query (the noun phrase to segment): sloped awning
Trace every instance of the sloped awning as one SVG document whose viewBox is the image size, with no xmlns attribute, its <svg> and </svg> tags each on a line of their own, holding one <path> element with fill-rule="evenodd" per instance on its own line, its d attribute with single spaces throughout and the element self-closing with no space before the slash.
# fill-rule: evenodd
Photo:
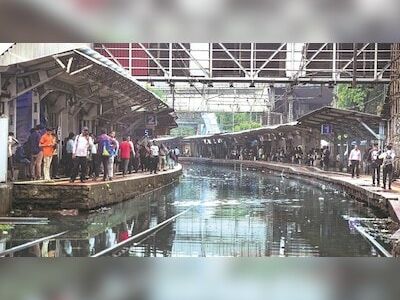
<svg viewBox="0 0 400 300">
<path fill-rule="evenodd" d="M 260 127 L 260 128 L 251 129 L 235 132 L 229 133 L 225 133 L 209 135 L 196 135 L 183 138 L 183 141 L 190 142 L 190 141 L 208 139 L 213 139 L 222 138 L 226 139 L 235 138 L 242 138 L 246 139 L 249 137 L 253 137 L 262 136 L 268 134 L 274 134 L 282 132 L 292 132 L 301 131 L 303 128 L 298 127 L 296 122 L 292 122 L 288 123 L 282 124 Z"/>
<path fill-rule="evenodd" d="M 134 119 L 146 112 L 159 113 L 163 117 L 162 124 L 171 128 L 176 127 L 173 111 L 154 92 L 146 88 L 123 68 L 103 56 L 89 47 L 82 47 L 30 60 L 20 62 L 16 64 L 1 67 L 3 79 L 13 75 L 25 80 L 26 85 L 14 95 L 10 95 L 9 99 L 13 99 L 36 87 L 40 94 L 45 94 L 46 91 L 60 91 L 70 94 L 76 108 L 89 107 L 95 105 L 99 106 L 98 118 L 112 123 L 130 125 Z"/>
<path fill-rule="evenodd" d="M 334 134 L 339 135 L 346 134 L 352 137 L 356 137 L 362 139 L 379 139 L 379 130 L 385 120 L 381 116 L 355 111 L 335 108 L 326 106 L 311 112 L 298 119 L 299 126 L 321 130 L 321 126 L 325 124 L 332 124 Z"/>
</svg>

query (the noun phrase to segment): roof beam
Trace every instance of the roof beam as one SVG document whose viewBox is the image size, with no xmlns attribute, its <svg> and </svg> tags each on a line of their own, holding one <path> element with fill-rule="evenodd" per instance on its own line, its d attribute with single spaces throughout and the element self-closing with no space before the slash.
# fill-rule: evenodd
<svg viewBox="0 0 400 300">
<path fill-rule="evenodd" d="M 161 64 L 151 53 L 142 43 L 138 43 L 138 44 L 142 49 L 156 64 L 164 73 L 164 77 L 170 77 L 173 75 L 169 73 Z"/>
<path fill-rule="evenodd" d="M 248 77 L 253 78 L 253 74 L 249 74 L 247 71 L 237 60 L 230 52 L 222 43 L 218 43 L 218 44 L 224 51 L 233 61 L 245 74 Z"/>
<path fill-rule="evenodd" d="M 208 71 L 199 63 L 197 59 L 193 57 L 193 56 L 186 48 L 182 43 L 178 43 L 178 44 L 185 52 L 195 63 L 203 72 L 207 78 L 210 78 L 210 75 Z"/>
<path fill-rule="evenodd" d="M 8 101 L 11 101 L 28 92 L 48 82 L 64 73 L 64 71 L 60 72 L 55 74 L 55 75 L 48 77 L 47 77 L 35 84 L 34 84 L 27 88 L 22 90 L 23 91 L 18 92 L 14 95 L 9 98 Z"/>
<path fill-rule="evenodd" d="M 102 44 L 101 45 L 103 49 L 110 57 L 114 62 L 122 68 L 123 67 L 119 61 L 115 58 L 111 51 L 109 51 L 109 49 L 104 46 L 106 45 Z"/>
<path fill-rule="evenodd" d="M 379 134 L 375 133 L 367 124 L 360 119 L 358 120 L 361 125 L 369 132 L 378 140 L 380 139 L 380 138 Z"/>
<path fill-rule="evenodd" d="M 271 62 L 274 57 L 288 44 L 286 43 L 284 43 L 276 50 L 275 51 L 262 65 L 259 69 L 255 72 L 254 77 L 257 77 L 260 72 L 266 67 L 269 62 Z"/>
<path fill-rule="evenodd" d="M 357 51 L 356 55 L 352 57 L 352 59 L 346 63 L 344 67 L 342 68 L 340 72 L 345 72 L 345 68 L 346 70 L 349 65 L 350 67 L 350 65 L 354 60 L 356 58 L 370 45 L 370 43 L 366 43 L 366 45 L 365 43 L 361 49 Z"/>
</svg>

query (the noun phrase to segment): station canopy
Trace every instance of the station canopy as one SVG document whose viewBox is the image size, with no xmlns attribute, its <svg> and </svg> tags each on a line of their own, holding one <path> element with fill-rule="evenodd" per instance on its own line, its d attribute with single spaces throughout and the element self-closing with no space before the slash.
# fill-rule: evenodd
<svg viewBox="0 0 400 300">
<path fill-rule="evenodd" d="M 376 115 L 349 110 L 335 108 L 326 106 L 311 112 L 303 116 L 294 122 L 269 126 L 229 133 L 225 133 L 209 135 L 196 135 L 183 138 L 183 141 L 190 142 L 190 141 L 213 140 L 234 138 L 237 140 L 246 140 L 250 138 L 255 138 L 268 135 L 279 135 L 284 133 L 289 134 L 297 134 L 302 131 L 311 132 L 310 130 L 316 130 L 320 133 L 322 125 L 329 125 L 332 129 L 332 133 L 331 137 L 341 135 L 346 135 L 351 138 L 362 139 L 374 139 L 378 140 L 382 138 L 379 134 L 379 128 L 385 119 Z"/>
<path fill-rule="evenodd" d="M 296 126 L 298 122 L 292 122 L 288 123 L 275 125 L 265 126 L 259 128 L 253 129 L 244 130 L 236 132 L 229 133 L 225 133 L 206 135 L 198 135 L 190 136 L 183 138 L 184 143 L 185 142 L 205 140 L 209 140 L 228 139 L 232 138 L 239 140 L 246 140 L 250 138 L 255 138 L 266 135 L 271 134 L 276 135 L 282 133 L 287 133 L 289 132 L 294 133 L 298 132 L 302 130 L 302 128 Z"/>
<path fill-rule="evenodd" d="M 379 126 L 384 120 L 381 116 L 350 110 L 340 109 L 326 106 L 313 111 L 303 116 L 298 119 L 298 126 L 321 130 L 322 125 L 331 125 L 332 133 L 337 136 L 345 134 L 352 138 L 367 139 L 379 139 Z"/>
<path fill-rule="evenodd" d="M 87 110 L 94 105 L 99 105 L 99 119 L 112 123 L 128 126 L 137 120 L 139 115 L 143 115 L 143 112 L 157 113 L 159 125 L 171 128 L 177 127 L 175 120 L 174 111 L 153 92 L 145 87 L 124 69 L 89 47 L 80 45 L 76 48 L 72 45 L 67 51 L 55 52 L 50 46 L 43 51 L 40 44 L 33 44 L 29 47 L 25 43 L 17 44 L 5 51 L 0 57 L 0 69 L 2 76 L 2 81 L 6 82 L 9 77 L 16 76 L 18 80 L 23 80 L 23 88 L 17 85 L 17 95 L 12 95 L 10 100 L 14 99 L 28 91 L 36 89 L 43 98 L 54 91 L 64 92 L 72 96 L 75 105 L 81 109 Z"/>
</svg>

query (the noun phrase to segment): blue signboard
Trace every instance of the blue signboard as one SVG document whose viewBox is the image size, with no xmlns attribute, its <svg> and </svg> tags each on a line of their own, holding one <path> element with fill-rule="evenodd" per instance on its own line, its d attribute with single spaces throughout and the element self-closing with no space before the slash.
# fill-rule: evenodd
<svg viewBox="0 0 400 300">
<path fill-rule="evenodd" d="M 139 138 L 146 137 L 152 137 L 153 135 L 153 131 L 154 130 L 146 128 L 148 129 L 136 129 L 134 132 L 135 137 Z"/>
<path fill-rule="evenodd" d="M 333 134 L 333 124 L 322 124 L 321 127 L 321 134 L 326 134 L 324 135 Z"/>
</svg>

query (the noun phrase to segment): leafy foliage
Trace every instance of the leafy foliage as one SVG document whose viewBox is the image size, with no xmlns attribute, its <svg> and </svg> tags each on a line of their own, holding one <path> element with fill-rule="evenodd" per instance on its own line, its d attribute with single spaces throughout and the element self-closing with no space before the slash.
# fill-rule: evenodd
<svg viewBox="0 0 400 300">
<path fill-rule="evenodd" d="M 164 102 L 165 102 L 166 98 L 166 94 L 161 90 L 155 87 L 150 85 L 151 84 L 146 84 L 146 88 L 152 92 L 156 95 Z"/>
<path fill-rule="evenodd" d="M 337 93 L 338 99 L 337 106 L 340 108 L 348 109 L 352 109 L 360 111 L 364 111 L 365 101 L 366 96 L 367 98 L 367 93 L 364 87 L 359 87 L 353 88 L 349 85 L 343 84 L 339 84 L 338 87 Z"/>
<path fill-rule="evenodd" d="M 351 85 L 343 84 L 339 84 L 337 88 L 337 107 L 340 108 L 355 110 L 368 113 L 375 114 L 380 114 L 385 98 L 385 86 L 382 84 L 370 86 L 364 85 L 360 85 L 354 88 L 351 87 Z"/>
<path fill-rule="evenodd" d="M 260 121 L 257 121 L 258 115 L 254 113 L 253 114 L 247 113 L 216 113 L 221 131 L 235 132 L 243 130 L 257 128 L 261 127 Z"/>
<path fill-rule="evenodd" d="M 194 127 L 186 126 L 180 126 L 177 128 L 175 128 L 171 130 L 170 135 L 173 136 L 180 137 L 184 137 L 194 135 L 196 134 L 196 130 Z"/>
</svg>

